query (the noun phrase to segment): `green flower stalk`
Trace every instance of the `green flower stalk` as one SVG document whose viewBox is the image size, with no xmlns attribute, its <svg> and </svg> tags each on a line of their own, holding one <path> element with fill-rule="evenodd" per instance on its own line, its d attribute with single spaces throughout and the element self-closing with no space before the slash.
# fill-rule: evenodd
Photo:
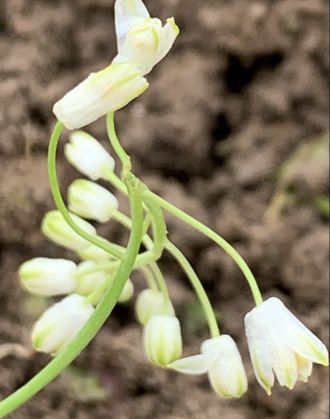
<svg viewBox="0 0 330 419">
<path fill-rule="evenodd" d="M 164 26 L 158 18 L 152 18 L 142 0 L 115 0 L 115 17 L 118 53 L 109 66 L 92 74 L 66 94 L 54 106 L 53 110 L 58 120 L 50 138 L 48 154 L 48 169 L 50 186 L 57 209 L 47 213 L 42 222 L 42 231 L 49 240 L 73 252 L 82 261 L 78 264 L 64 259 L 36 258 L 21 264 L 18 274 L 21 284 L 26 291 L 43 297 L 64 296 L 62 300 L 50 306 L 33 325 L 31 337 L 34 348 L 55 357 L 38 374 L 0 403 L 0 419 L 13 412 L 51 382 L 79 355 L 95 336 L 118 303 L 127 303 L 134 295 L 134 273 L 138 270 L 143 273 L 148 287 L 138 294 L 135 304 L 136 317 L 143 329 L 143 344 L 147 358 L 153 365 L 187 374 L 207 374 L 212 388 L 221 398 L 239 398 L 247 391 L 248 383 L 239 348 L 229 335 L 221 334 L 213 307 L 200 279 L 181 250 L 171 242 L 164 215 L 165 211 L 189 225 L 212 240 L 231 257 L 241 270 L 249 286 L 256 305 L 245 317 L 246 332 L 252 363 L 258 381 L 269 395 L 276 377 L 280 385 L 293 389 L 297 381 L 307 381 L 312 371 L 313 363 L 328 365 L 328 351 L 324 344 L 311 332 L 275 297 L 264 301 L 256 280 L 248 265 L 235 248 L 216 232 L 148 189 L 133 173 L 131 158 L 123 148 L 115 130 L 114 112 L 142 94 L 149 86 L 145 76 L 167 55 L 180 31 L 172 17 Z M 184 271 L 203 309 L 211 337 L 204 341 L 199 354 L 181 358 L 183 348 L 180 321 L 176 315 L 167 284 L 159 263 L 164 251 L 169 252 Z M 79 129 L 106 115 L 106 128 L 112 148 L 121 164 L 121 178 L 115 174 L 115 161 L 108 151 L 92 136 L 80 130 L 71 132 L 69 141 L 65 147 L 65 157 L 80 173 L 88 178 L 75 180 L 68 189 L 68 207 L 63 198 L 57 176 L 56 164 L 58 143 L 64 127 L 70 130 Z M 99 223 L 118 222 L 130 231 L 130 236 L 126 247 L 113 243 L 97 234 L 97 228 L 85 219 Z M 103 186 L 96 184 L 98 180 L 107 181 L 118 191 L 127 195 L 130 208 L 130 218 L 119 211 L 117 198 Z"/>
</svg>

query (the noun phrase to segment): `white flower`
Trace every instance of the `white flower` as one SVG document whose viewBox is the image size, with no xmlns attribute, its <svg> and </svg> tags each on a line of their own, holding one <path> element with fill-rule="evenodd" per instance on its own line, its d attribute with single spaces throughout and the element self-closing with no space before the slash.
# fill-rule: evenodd
<svg viewBox="0 0 330 419">
<path fill-rule="evenodd" d="M 90 244 L 89 246 L 83 249 L 76 251 L 77 254 L 81 260 L 87 260 L 98 262 L 113 260 L 115 260 L 112 255 L 101 248 L 93 244 Z"/>
<path fill-rule="evenodd" d="M 70 91 L 60 100 L 53 106 L 53 111 L 59 121 L 63 123 L 65 127 L 71 130 L 83 127 L 95 121 L 110 112 L 113 112 L 123 107 L 140 95 L 149 87 L 148 83 L 135 63 L 128 60 L 124 62 L 112 63 L 106 68 L 96 73 L 92 73 L 83 81 Z"/>
<path fill-rule="evenodd" d="M 76 276 L 76 282 L 77 284 L 75 290 L 76 293 L 87 297 L 94 296 L 90 301 L 93 305 L 97 305 L 100 301 L 107 288 L 112 285 L 114 272 L 97 271 L 91 272 L 98 267 L 98 264 L 92 261 L 84 261 L 79 264 Z M 118 303 L 125 303 L 133 296 L 134 288 L 132 281 L 128 279 L 118 300 Z"/>
<path fill-rule="evenodd" d="M 77 234 L 67 223 L 60 212 L 56 210 L 54 210 L 47 213 L 44 217 L 42 223 L 42 231 L 49 239 L 62 246 L 68 249 L 77 250 L 85 248 L 89 246 L 89 242 Z M 96 231 L 94 227 L 90 224 L 84 220 L 74 214 L 70 214 L 74 222 L 82 229 L 86 232 L 92 235 L 96 235 Z"/>
<path fill-rule="evenodd" d="M 122 292 L 117 302 L 123 304 L 129 301 L 132 297 L 134 293 L 134 286 L 131 280 L 129 278 L 126 282 Z"/>
<path fill-rule="evenodd" d="M 179 28 L 175 23 L 174 18 L 168 19 L 164 27 L 158 18 L 151 18 L 144 4 L 141 0 L 116 0 L 115 7 L 115 18 L 117 37 L 118 51 L 118 55 L 115 59 L 115 62 L 130 60 L 134 61 L 139 67 L 143 75 L 148 74 L 157 63 L 167 55 L 179 33 Z"/>
<path fill-rule="evenodd" d="M 83 131 L 75 131 L 70 136 L 70 142 L 65 145 L 65 155 L 67 159 L 78 171 L 95 181 L 101 178 L 106 178 L 106 171 L 114 171 L 115 163 L 111 156 L 95 138 Z"/>
<path fill-rule="evenodd" d="M 24 262 L 20 267 L 18 272 L 22 284 L 25 289 L 33 294 L 49 297 L 64 294 L 69 294 L 74 290 L 76 283 L 75 274 L 77 270 L 77 267 L 75 263 L 71 261 L 63 259 L 56 259 L 44 258 L 38 257 Z"/>
<path fill-rule="evenodd" d="M 170 363 L 174 361 L 180 357 L 182 353 L 182 342 L 180 324 L 177 318 L 173 316 L 163 315 L 156 315 L 149 320 L 144 330 L 144 345 L 147 356 L 150 362 L 161 367 L 165 367 Z"/>
<path fill-rule="evenodd" d="M 201 374 L 208 373 L 209 380 L 215 392 L 225 398 L 239 398 L 246 392 L 248 384 L 245 371 L 239 351 L 233 339 L 228 335 L 223 335 L 208 340 L 202 343 L 201 354 L 185 358 L 180 359 L 168 365 L 168 367 L 177 371 L 187 374 Z"/>
<path fill-rule="evenodd" d="M 88 270 L 93 269 L 97 267 L 97 263 L 90 261 L 84 261 L 78 265 L 77 276 L 76 274 L 77 285 L 75 289 L 75 293 L 85 296 L 89 296 L 95 292 L 95 298 L 91 301 L 94 305 L 99 302 L 106 287 L 108 281 L 111 274 L 107 274 L 107 273 L 103 271 L 99 271 L 91 273 L 88 273 Z M 100 294 L 97 294 L 99 290 Z"/>
<path fill-rule="evenodd" d="M 81 330 L 94 312 L 92 305 L 86 302 L 85 298 L 76 294 L 72 294 L 49 308 L 40 318 L 35 324 L 32 333 L 32 341 L 34 348 L 38 351 L 49 353 L 53 355 L 57 354 L 66 348 Z"/>
<path fill-rule="evenodd" d="M 68 195 L 69 209 L 76 214 L 84 218 L 95 220 L 101 222 L 101 223 L 109 221 L 114 212 L 118 207 L 118 200 L 112 193 L 103 187 L 93 182 L 83 179 L 77 179 L 69 186 Z"/>
<path fill-rule="evenodd" d="M 144 289 L 138 296 L 135 307 L 136 315 L 138 320 L 142 325 L 146 325 L 151 318 L 156 315 L 161 314 L 174 316 L 175 314 L 173 306 L 170 301 L 166 301 L 163 295 L 160 291 L 148 289 Z"/>
<path fill-rule="evenodd" d="M 324 344 L 289 311 L 279 299 L 275 298 L 270 298 L 247 314 L 245 318 L 246 333 L 248 340 L 250 354 L 257 379 L 261 386 L 265 389 L 268 394 L 271 394 L 271 389 L 274 383 L 274 373 L 281 386 L 285 386 L 292 389 L 298 380 L 306 382 L 311 374 L 313 362 L 327 366 L 329 362 L 328 359 L 328 352 Z"/>
</svg>

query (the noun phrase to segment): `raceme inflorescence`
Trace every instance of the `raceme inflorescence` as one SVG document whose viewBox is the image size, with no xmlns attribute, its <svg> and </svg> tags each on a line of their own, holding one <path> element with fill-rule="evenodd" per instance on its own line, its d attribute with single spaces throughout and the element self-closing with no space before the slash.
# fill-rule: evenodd
<svg viewBox="0 0 330 419">
<path fill-rule="evenodd" d="M 53 110 L 58 119 L 49 142 L 48 164 L 50 184 L 56 208 L 45 215 L 42 222 L 42 231 L 47 238 L 60 246 L 73 252 L 75 261 L 40 257 L 24 262 L 19 269 L 20 282 L 26 291 L 42 297 L 62 297 L 59 301 L 50 306 L 35 323 L 31 336 L 34 349 L 53 355 L 53 360 L 30 381 L 0 403 L 0 418 L 12 412 L 44 387 L 75 359 L 94 337 L 111 313 L 115 305 L 129 301 L 134 295 L 133 275 L 138 269 L 145 278 L 146 288 L 137 295 L 135 306 L 136 316 L 143 329 L 143 343 L 147 359 L 156 366 L 187 374 L 206 374 L 215 393 L 224 398 L 239 398 L 248 390 L 248 380 L 239 350 L 233 338 L 227 334 L 220 334 L 217 318 L 199 277 L 181 250 L 173 244 L 167 234 L 164 212 L 168 212 L 218 244 L 237 264 L 248 282 L 256 305 L 245 317 L 245 327 L 252 364 L 257 380 L 269 395 L 276 379 L 280 385 L 292 389 L 298 381 L 306 382 L 311 374 L 313 363 L 328 365 L 328 352 L 324 344 L 293 315 L 278 298 L 272 297 L 264 301 L 253 274 L 245 261 L 233 247 L 214 231 L 151 191 L 133 172 L 130 157 L 122 147 L 115 130 L 114 113 L 142 94 L 149 86 L 146 77 L 153 67 L 167 55 L 179 33 L 179 29 L 172 17 L 164 26 L 158 18 L 151 18 L 142 0 L 115 0 L 115 18 L 118 52 L 109 67 L 90 75 L 55 104 Z M 163 274 L 158 263 L 165 250 L 177 260 L 190 282 L 202 307 L 209 328 L 210 338 L 203 342 L 199 354 L 182 358 L 182 340 L 180 322 L 176 315 Z M 57 146 L 64 127 L 70 131 L 69 140 L 65 147 L 65 158 L 85 177 L 76 180 L 69 186 L 66 204 L 59 187 L 56 169 Z M 106 118 L 107 133 L 113 149 L 121 163 L 121 175 L 115 175 L 115 160 L 96 139 L 80 129 L 102 117 Z M 99 235 L 93 224 L 113 221 L 121 223 L 131 233 L 126 247 L 114 243 Z M 105 187 L 98 184 L 99 179 L 127 197 L 130 207 L 130 218 L 120 211 L 116 196 Z"/>
</svg>

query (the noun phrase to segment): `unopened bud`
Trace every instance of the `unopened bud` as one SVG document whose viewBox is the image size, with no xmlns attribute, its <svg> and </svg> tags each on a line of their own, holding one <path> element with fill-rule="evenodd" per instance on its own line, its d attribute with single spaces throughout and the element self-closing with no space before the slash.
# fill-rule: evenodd
<svg viewBox="0 0 330 419">
<path fill-rule="evenodd" d="M 76 294 L 72 294 L 50 307 L 40 318 L 35 324 L 32 333 L 32 341 L 34 348 L 38 351 L 49 353 L 55 355 L 62 351 L 68 346 L 81 330 L 93 313 L 94 309 L 91 304 L 87 303 L 85 298 Z"/>
<path fill-rule="evenodd" d="M 85 248 L 89 246 L 89 242 L 76 233 L 68 224 L 59 211 L 54 210 L 47 213 L 44 218 L 42 222 L 42 231 L 49 239 L 62 246 L 69 249 L 76 250 Z M 94 227 L 90 224 L 84 220 L 74 214 L 70 214 L 73 221 L 83 230 L 87 233 L 92 235 L 96 235 L 96 231 Z"/>
<path fill-rule="evenodd" d="M 69 209 L 76 214 L 84 218 L 95 220 L 101 222 L 101 223 L 109 221 L 114 212 L 118 207 L 118 202 L 115 196 L 109 191 L 103 187 L 93 182 L 83 179 L 77 179 L 70 186 L 68 192 Z"/>
<path fill-rule="evenodd" d="M 149 289 L 144 289 L 138 296 L 135 307 L 137 319 L 142 325 L 146 325 L 151 318 L 156 315 L 167 315 L 174 316 L 175 312 L 172 304 L 169 300 L 165 299 L 163 295 L 160 291 Z"/>
<path fill-rule="evenodd" d="M 165 367 L 170 363 L 178 359 L 182 353 L 182 342 L 180 324 L 177 318 L 173 316 L 163 315 L 156 315 L 149 320 L 144 330 L 144 344 L 146 353 L 149 360 L 153 364 L 161 367 Z"/>
<path fill-rule="evenodd" d="M 35 258 L 23 263 L 20 267 L 18 273 L 23 287 L 28 291 L 33 294 L 50 297 L 53 296 L 71 293 L 75 288 L 76 284 L 75 274 L 77 270 L 77 266 L 74 262 L 63 259 Z"/>
<path fill-rule="evenodd" d="M 105 171 L 113 171 L 115 166 L 114 160 L 106 150 L 95 138 L 83 131 L 74 131 L 70 137 L 70 142 L 65 145 L 65 155 L 68 161 L 80 172 L 95 181 L 105 177 Z"/>
</svg>

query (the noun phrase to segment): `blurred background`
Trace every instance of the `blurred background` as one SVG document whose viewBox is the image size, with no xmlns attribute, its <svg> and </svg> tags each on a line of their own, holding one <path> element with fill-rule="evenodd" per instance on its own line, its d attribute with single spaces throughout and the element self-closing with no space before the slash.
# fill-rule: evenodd
<svg viewBox="0 0 330 419">
<path fill-rule="evenodd" d="M 153 16 L 175 17 L 182 31 L 170 55 L 148 76 L 151 86 L 143 96 L 118 113 L 117 122 L 122 142 L 132 156 L 136 172 L 152 189 L 209 225 L 236 246 L 252 268 L 266 296 L 278 295 L 323 341 L 328 339 L 328 232 L 329 204 L 328 195 L 328 4 L 321 0 L 248 1 L 244 0 L 145 0 Z M 54 102 L 91 72 L 104 68 L 116 53 L 112 0 L 1 0 L 0 9 L 0 344 L 12 342 L 29 346 L 29 332 L 33 323 L 49 302 L 28 296 L 19 286 L 16 271 L 21 262 L 34 256 L 73 257 L 70 253 L 51 244 L 41 235 L 39 227 L 43 214 L 54 207 L 48 185 L 46 159 L 48 139 L 54 120 L 51 110 Z M 171 238 L 187 255 L 203 281 L 217 312 L 222 330 L 237 339 L 247 367 L 250 381 L 249 392 L 239 401 L 220 400 L 211 390 L 205 377 L 187 377 L 152 367 L 145 360 L 141 344 L 141 330 L 134 319 L 134 306 L 118 307 L 91 345 L 65 373 L 10 418 L 32 418 L 63 419 L 171 419 L 247 419 L 258 418 L 322 419 L 328 417 L 328 382 L 326 369 L 316 366 L 308 385 L 299 383 L 292 392 L 275 386 L 272 398 L 266 396 L 253 378 L 243 328 L 243 316 L 254 304 L 241 273 L 226 255 L 212 243 L 169 216 L 168 223 Z M 162 264 L 183 328 L 186 355 L 196 353 L 208 333 L 200 309 L 181 271 L 171 258 L 164 256 Z M 0 359 L 0 398 L 4 397 L 30 379 L 50 358 L 36 353 L 13 353 Z M 59 171 L 63 189 L 78 175 L 64 160 L 60 152 Z M 99 230 L 113 241 L 124 242 L 127 236 L 117 224 L 111 223 Z M 105 142 L 105 124 L 103 119 L 88 128 L 89 132 Z M 126 202 L 121 200 L 121 209 L 127 210 Z M 137 287 L 143 285 L 137 276 Z"/>
</svg>

